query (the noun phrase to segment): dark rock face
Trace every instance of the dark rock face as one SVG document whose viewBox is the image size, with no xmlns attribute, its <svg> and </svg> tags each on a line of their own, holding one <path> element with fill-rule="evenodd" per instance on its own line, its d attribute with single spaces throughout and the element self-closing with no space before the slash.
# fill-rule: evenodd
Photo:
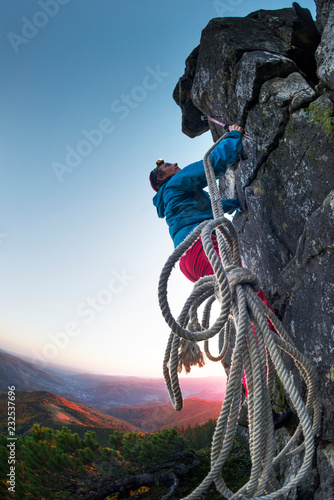
<svg viewBox="0 0 334 500">
<path fill-rule="evenodd" d="M 174 92 L 174 98 L 183 110 L 183 132 L 192 137 L 205 131 L 200 118 L 201 114 L 214 114 L 223 118 L 223 121 L 230 123 L 237 122 L 244 123 L 247 113 L 256 101 L 262 84 L 270 78 L 285 77 L 290 73 L 299 70 L 311 80 L 316 78 L 316 64 L 314 54 L 320 40 L 319 34 L 309 13 L 305 15 L 305 9 L 292 8 L 275 11 L 258 11 L 244 18 L 214 18 L 203 31 L 200 44 L 187 59 L 185 73 L 179 81 Z M 191 111 L 188 115 L 185 111 L 185 106 L 192 102 Z M 198 109 L 201 113 L 195 113 L 193 107 Z"/>
<path fill-rule="evenodd" d="M 254 120 L 248 129 L 254 138 L 264 130 L 264 137 L 255 144 L 245 145 L 250 159 L 239 166 L 236 172 L 236 180 L 239 197 L 248 208 L 248 212 L 234 219 L 240 232 L 240 243 L 247 262 L 258 275 L 265 289 L 273 296 L 278 293 L 278 282 L 282 271 L 296 253 L 299 239 L 303 232 L 305 224 L 314 211 L 322 204 L 325 198 L 334 187 L 333 155 L 334 151 L 333 131 L 331 127 L 328 132 L 318 120 L 327 114 L 330 127 L 334 109 L 331 101 L 325 96 L 320 97 L 307 106 L 289 115 L 288 106 L 280 108 L 282 100 L 276 95 L 272 102 L 256 105 L 248 117 Z M 281 81 L 284 94 L 288 93 L 290 87 L 285 81 Z M 263 115 L 272 116 L 268 123 L 267 119 L 261 119 Z M 275 104 L 277 106 L 276 121 L 274 117 Z M 276 125 L 276 129 L 270 129 L 271 125 Z"/>
<path fill-rule="evenodd" d="M 184 92 L 174 93 L 174 98 L 182 108 L 185 134 L 193 137 L 204 131 L 201 114 L 213 116 L 227 123 L 237 123 L 244 126 L 252 141 L 244 140 L 244 148 L 248 158 L 234 170 L 230 169 L 220 185 L 223 198 L 237 193 L 245 212 L 235 216 L 234 220 L 239 236 L 244 265 L 256 273 L 284 326 L 293 338 L 299 350 L 307 355 L 317 369 L 319 390 L 323 406 L 323 418 L 321 436 L 323 443 L 334 441 L 334 193 L 334 1 L 317 0 L 317 23 L 315 25 L 308 10 L 294 3 L 293 8 L 274 11 L 257 11 L 244 18 L 214 18 L 203 31 L 200 45 L 193 54 L 192 64 L 188 64 L 178 85 Z M 214 141 L 224 132 L 221 127 L 210 122 L 210 128 Z M 326 454 L 319 451 L 319 474 L 321 479 Z M 334 479 L 334 470 L 329 458 L 326 463 Z M 314 498 L 329 498 L 320 492 L 322 485 Z M 184 102 L 191 111 L 188 115 Z"/>
<path fill-rule="evenodd" d="M 334 39 L 333 35 L 334 29 L 334 8 L 332 8 L 329 13 L 326 25 L 325 25 L 321 41 L 316 53 L 316 57 L 318 68 L 317 74 L 322 84 L 322 88 L 326 91 L 326 89 L 333 92 L 334 90 L 334 75 L 333 71 L 334 63 Z"/>
<path fill-rule="evenodd" d="M 201 111 L 194 105 L 190 94 L 193 80 L 196 70 L 199 47 L 194 49 L 194 50 L 186 60 L 186 66 L 185 75 L 181 77 L 173 93 L 173 97 L 176 102 L 182 108 L 182 131 L 190 137 L 193 138 L 209 130 L 207 123 L 201 120 Z"/>
<path fill-rule="evenodd" d="M 329 13 L 333 6 L 333 0 L 315 0 L 315 3 L 317 7 L 317 19 L 316 21 L 317 27 L 320 33 L 323 33 L 324 26 L 326 25 L 328 19 Z"/>
</svg>

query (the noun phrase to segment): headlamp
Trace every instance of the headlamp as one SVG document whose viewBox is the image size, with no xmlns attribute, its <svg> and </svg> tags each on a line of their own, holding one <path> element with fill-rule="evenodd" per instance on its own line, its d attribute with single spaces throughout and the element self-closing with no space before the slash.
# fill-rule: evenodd
<svg viewBox="0 0 334 500">
<path fill-rule="evenodd" d="M 158 159 L 156 162 L 156 168 L 158 168 L 162 163 L 163 165 L 164 161 L 163 159 Z"/>
</svg>

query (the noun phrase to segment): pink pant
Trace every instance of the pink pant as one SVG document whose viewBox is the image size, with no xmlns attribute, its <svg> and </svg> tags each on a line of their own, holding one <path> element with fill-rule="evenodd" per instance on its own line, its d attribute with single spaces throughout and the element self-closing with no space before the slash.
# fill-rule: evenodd
<svg viewBox="0 0 334 500">
<path fill-rule="evenodd" d="M 195 282 L 202 277 L 214 274 L 212 267 L 204 251 L 201 239 L 198 239 L 180 260 L 180 268 L 182 272 L 190 281 Z M 265 296 L 264 292 L 261 289 L 257 294 L 270 309 L 274 312 L 273 308 Z M 219 257 L 219 252 L 218 243 L 216 237 L 212 234 L 212 239 L 216 253 Z M 246 377 L 244 372 L 243 381 L 246 398 L 248 394 L 246 382 Z M 275 330 L 271 322 L 267 319 L 269 328 L 273 331 Z M 255 338 L 256 336 L 255 328 L 253 327 Z"/>
</svg>

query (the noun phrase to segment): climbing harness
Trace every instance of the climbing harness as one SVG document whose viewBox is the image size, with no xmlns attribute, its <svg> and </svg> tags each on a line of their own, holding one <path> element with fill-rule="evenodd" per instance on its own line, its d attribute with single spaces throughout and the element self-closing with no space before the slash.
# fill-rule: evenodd
<svg viewBox="0 0 334 500">
<path fill-rule="evenodd" d="M 183 401 L 177 373 L 183 365 L 201 364 L 202 354 L 197 342 L 204 341 L 204 348 L 207 358 L 213 361 L 223 361 L 229 348 L 231 325 L 235 327 L 235 339 L 233 347 L 231 366 L 224 400 L 213 438 L 211 452 L 211 469 L 205 479 L 186 499 L 200 499 L 213 482 L 224 497 L 233 500 L 245 498 L 272 500 L 287 493 L 304 478 L 311 464 L 314 452 L 314 435 L 318 432 L 320 420 L 320 406 L 316 390 L 314 370 L 310 363 L 296 348 L 292 340 L 274 313 L 257 295 L 260 288 L 257 277 L 248 270 L 240 266 L 239 246 L 236 231 L 231 221 L 224 217 L 218 188 L 209 155 L 217 144 L 225 138 L 226 133 L 209 149 L 204 158 L 204 166 L 208 184 L 214 219 L 202 222 L 175 250 L 164 265 L 159 282 L 159 302 L 162 313 L 171 330 L 163 363 L 163 372 L 171 400 L 175 409 L 182 410 Z M 167 297 L 168 281 L 174 266 L 185 253 L 200 237 L 206 254 L 215 274 L 203 277 L 196 283 L 178 318 L 172 316 Z M 249 444 L 252 465 L 248 482 L 235 493 L 228 489 L 221 474 L 222 467 L 231 451 L 238 423 L 238 417 L 242 403 L 242 380 L 244 371 L 247 379 Z M 275 371 L 283 385 L 291 406 L 299 419 L 298 427 L 283 449 L 275 457 L 274 432 L 271 402 L 274 387 Z M 300 468 L 292 479 L 280 487 L 274 469 L 286 458 L 301 452 L 305 453 Z M 281 350 L 290 356 L 305 382 L 307 391 L 306 402 L 301 397 L 282 359 Z M 212 304 L 217 300 L 220 304 L 220 314 L 210 327 L 210 315 Z M 209 339 L 218 336 L 219 355 L 215 357 L 210 353 Z M 217 236 L 220 258 L 216 254 L 211 237 L 214 230 Z M 204 308 L 201 322 L 198 316 L 198 309 L 203 304 Z M 271 321 L 277 333 L 269 329 L 267 318 Z M 253 325 L 256 331 L 256 339 L 253 332 Z"/>
</svg>

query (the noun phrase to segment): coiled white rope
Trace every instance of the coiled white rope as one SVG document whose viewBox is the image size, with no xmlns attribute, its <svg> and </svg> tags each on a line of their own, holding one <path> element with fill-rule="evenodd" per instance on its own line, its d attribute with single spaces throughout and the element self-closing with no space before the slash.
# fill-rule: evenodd
<svg viewBox="0 0 334 500">
<path fill-rule="evenodd" d="M 214 219 L 202 223 L 177 247 L 164 266 L 159 280 L 159 303 L 164 317 L 171 330 L 163 363 L 163 372 L 171 400 L 176 410 L 181 410 L 183 402 L 178 376 L 182 362 L 189 370 L 191 364 L 202 364 L 200 350 L 196 343 L 205 340 L 205 352 L 208 358 L 214 361 L 223 361 L 230 343 L 230 325 L 234 324 L 236 334 L 225 397 L 213 438 L 211 453 L 211 470 L 201 484 L 186 499 L 200 499 L 213 482 L 223 497 L 234 500 L 244 498 L 272 500 L 287 493 L 303 479 L 311 464 L 314 452 L 314 436 L 318 431 L 320 420 L 320 406 L 316 390 L 314 371 L 308 360 L 300 353 L 278 319 L 256 293 L 260 289 L 257 277 L 248 270 L 240 267 L 238 238 L 232 223 L 224 217 L 220 196 L 209 155 L 219 142 L 225 138 L 226 133 L 209 149 L 204 158 L 204 165 L 207 178 Z M 167 298 L 168 280 L 175 264 L 200 236 L 206 254 L 215 274 L 201 278 L 195 285 L 177 320 L 172 315 Z M 238 492 L 234 493 L 227 488 L 221 473 L 222 467 L 231 451 L 237 427 L 242 398 L 242 380 L 244 371 L 247 378 L 248 400 L 249 444 L 252 465 L 249 480 Z M 289 400 L 299 419 L 299 425 L 284 449 L 274 457 L 274 429 L 271 402 L 273 392 L 275 371 L 282 383 Z M 280 488 L 274 468 L 286 457 L 299 452 L 304 454 L 302 463 L 294 478 Z M 293 382 L 282 360 L 281 350 L 291 357 L 305 382 L 307 398 L 304 402 Z M 220 352 L 217 357 L 211 356 L 207 340 L 218 335 Z M 220 304 L 220 313 L 213 325 L 209 327 L 211 306 L 216 299 Z M 211 238 L 212 232 L 216 232 L 219 247 L 220 259 L 216 253 Z M 198 320 L 198 307 L 205 304 L 202 322 Z M 271 321 L 277 333 L 273 332 L 268 326 L 267 318 Z M 257 332 L 254 337 L 253 324 Z M 302 444 L 298 445 L 303 434 Z"/>
</svg>

